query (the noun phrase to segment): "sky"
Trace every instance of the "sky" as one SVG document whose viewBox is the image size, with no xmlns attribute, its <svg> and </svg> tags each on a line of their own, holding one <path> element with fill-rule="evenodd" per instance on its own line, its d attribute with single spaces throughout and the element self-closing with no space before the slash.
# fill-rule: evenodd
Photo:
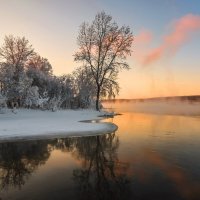
<svg viewBox="0 0 200 200">
<path fill-rule="evenodd" d="M 0 0 L 0 45 L 2 45 L 5 35 L 24 36 L 41 56 L 47 58 L 53 67 L 54 74 L 59 75 L 70 73 L 81 64 L 74 62 L 74 54 L 78 49 L 77 42 L 77 38 L 80 25 L 84 22 L 91 22 L 97 13 L 103 11 L 112 16 L 119 26 L 126 25 L 130 27 L 134 36 L 134 41 L 132 47 L 132 54 L 127 60 L 131 68 L 130 70 L 120 72 L 118 81 L 121 89 L 118 98 L 146 98 L 162 96 L 200 95 L 200 0 Z"/>
</svg>

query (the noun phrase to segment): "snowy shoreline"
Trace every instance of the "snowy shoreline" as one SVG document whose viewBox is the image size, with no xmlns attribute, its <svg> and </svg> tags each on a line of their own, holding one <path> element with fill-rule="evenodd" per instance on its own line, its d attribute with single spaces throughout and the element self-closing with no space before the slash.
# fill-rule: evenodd
<svg viewBox="0 0 200 200">
<path fill-rule="evenodd" d="M 56 112 L 35 110 L 23 109 L 19 109 L 16 115 L 9 110 L 4 114 L 0 114 L 0 142 L 7 141 L 19 140 L 42 139 L 48 139 L 60 137 L 83 136 L 97 135 L 114 132 L 118 128 L 115 124 L 111 123 L 104 122 L 96 123 L 84 123 L 85 119 L 86 120 L 104 119 L 99 117 L 102 113 L 92 110 L 59 110 Z"/>
</svg>

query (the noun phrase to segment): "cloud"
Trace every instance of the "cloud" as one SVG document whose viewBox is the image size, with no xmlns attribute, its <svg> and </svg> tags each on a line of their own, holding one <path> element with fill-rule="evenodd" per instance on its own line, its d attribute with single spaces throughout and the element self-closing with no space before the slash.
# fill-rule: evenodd
<svg viewBox="0 0 200 200">
<path fill-rule="evenodd" d="M 182 45 L 186 43 L 188 40 L 192 38 L 193 33 L 200 30 L 200 16 L 196 15 L 188 14 L 179 19 L 172 23 L 172 29 L 170 33 L 163 36 L 162 42 L 158 47 L 154 48 L 148 48 L 147 46 L 147 49 L 143 55 L 139 55 L 139 60 L 145 65 L 149 65 L 159 60 L 167 55 L 175 55 Z M 144 43 L 141 43 L 143 41 L 149 42 L 147 39 L 148 37 L 146 36 L 146 41 L 145 38 L 145 33 L 144 36 L 139 36 L 140 40 L 141 45 L 144 46 Z M 139 47 L 138 51 L 141 52 L 141 50 Z M 140 54 L 142 53 L 137 53 Z"/>
<path fill-rule="evenodd" d="M 152 40 L 152 33 L 150 31 L 146 30 L 142 30 L 139 34 L 135 36 L 135 43 L 137 44 L 141 44 L 139 45 L 143 44 L 146 44 L 151 42 Z"/>
</svg>

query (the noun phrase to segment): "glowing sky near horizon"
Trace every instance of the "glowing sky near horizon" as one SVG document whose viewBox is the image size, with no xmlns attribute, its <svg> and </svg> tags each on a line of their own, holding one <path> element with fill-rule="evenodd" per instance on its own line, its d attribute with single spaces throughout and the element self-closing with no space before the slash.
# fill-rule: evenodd
<svg viewBox="0 0 200 200">
<path fill-rule="evenodd" d="M 119 81 L 121 89 L 118 98 L 145 98 L 159 96 L 184 95 L 200 95 L 200 19 L 200 0 L 96 0 L 0 0 L 0 44 L 1 46 L 5 35 L 13 34 L 15 36 L 25 36 L 33 46 L 36 52 L 49 60 L 53 67 L 54 73 L 58 75 L 70 73 L 81 64 L 73 62 L 73 55 L 78 48 L 76 42 L 79 27 L 82 22 L 86 21 L 91 22 L 97 12 L 104 10 L 108 14 L 112 15 L 113 19 L 120 25 L 129 25 L 132 30 L 135 37 L 132 56 L 127 59 L 132 70 L 120 72 Z"/>
</svg>

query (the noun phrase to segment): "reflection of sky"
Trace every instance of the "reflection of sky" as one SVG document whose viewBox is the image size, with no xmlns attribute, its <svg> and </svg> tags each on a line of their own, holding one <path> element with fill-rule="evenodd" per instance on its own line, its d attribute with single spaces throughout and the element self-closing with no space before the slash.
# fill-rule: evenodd
<svg viewBox="0 0 200 200">
<path fill-rule="evenodd" d="M 71 195 L 75 196 L 75 192 L 76 191 L 72 190 L 73 181 L 72 176 L 74 167 L 75 169 L 80 164 L 78 160 L 73 159 L 72 155 L 57 150 L 53 150 L 47 162 L 40 166 L 39 170 L 33 171 L 36 173 L 30 174 L 30 176 L 20 190 L 16 188 L 9 187 L 9 193 L 3 190 L 1 198 L 6 199 L 9 197 L 12 197 L 22 199 L 26 199 L 31 197 L 33 199 L 51 199 L 54 195 L 54 199 L 58 199 L 67 194 L 61 191 L 67 190 L 68 197 Z M 59 193 L 58 190 L 58 185 L 59 187 Z"/>
<path fill-rule="evenodd" d="M 186 15 L 191 14 L 198 16 L 200 15 L 200 1 L 196 0 L 189 1 L 187 0 L 162 0 L 164 1 L 154 0 L 150 1 L 146 0 L 137 1 L 133 0 L 124 1 L 116 0 L 107 1 L 89 0 L 84 1 L 78 0 L 73 1 L 69 0 L 50 1 L 44 0 L 27 1 L 23 0 L 8 1 L 0 0 L 0 22 L 1 26 L 0 37 L 0 42 L 2 45 L 4 34 L 10 34 L 24 36 L 28 39 L 35 49 L 38 52 L 43 56 L 48 58 L 53 67 L 56 74 L 69 73 L 79 64 L 73 62 L 73 55 L 77 48 L 76 43 L 76 39 L 79 25 L 84 21 L 91 21 L 97 12 L 103 10 L 112 15 L 113 17 L 120 25 L 125 24 L 130 26 L 136 36 L 142 31 L 146 30 L 152 33 L 153 37 L 150 46 L 155 47 L 160 46 L 163 36 L 172 31 L 172 23 Z M 159 96 L 180 95 L 199 94 L 200 88 L 200 81 L 195 74 L 199 74 L 199 54 L 200 48 L 199 43 L 200 33 L 198 29 L 188 41 L 182 44 L 175 55 L 160 60 L 149 66 L 142 67 L 141 63 L 137 62 L 137 53 L 138 49 L 133 45 L 133 54 L 129 61 L 130 65 L 134 68 L 128 72 L 123 72 L 120 76 L 120 83 L 121 87 L 120 98 L 130 98 Z"/>
<path fill-rule="evenodd" d="M 199 117 L 187 116 L 161 115 L 129 112 L 127 111 L 122 114 L 124 115 L 117 116 L 113 119 L 110 120 L 119 126 L 117 134 L 119 134 L 120 140 L 120 144 L 118 156 L 120 161 L 124 163 L 131 163 L 130 171 L 127 173 L 132 175 L 136 181 L 136 188 L 141 184 L 144 188 L 142 194 L 149 194 L 152 199 L 151 192 L 146 187 L 151 188 L 151 191 L 154 190 L 154 195 L 160 193 L 164 194 L 172 185 L 176 192 L 181 195 L 184 199 L 198 199 L 200 186 L 200 173 L 199 169 L 200 163 L 198 158 L 199 156 L 199 150 L 200 138 L 199 134 L 200 130 L 199 124 L 200 120 Z M 156 190 L 160 187 L 157 185 L 164 183 L 166 191 L 162 189 Z M 155 185 L 158 188 L 154 188 Z"/>
</svg>

